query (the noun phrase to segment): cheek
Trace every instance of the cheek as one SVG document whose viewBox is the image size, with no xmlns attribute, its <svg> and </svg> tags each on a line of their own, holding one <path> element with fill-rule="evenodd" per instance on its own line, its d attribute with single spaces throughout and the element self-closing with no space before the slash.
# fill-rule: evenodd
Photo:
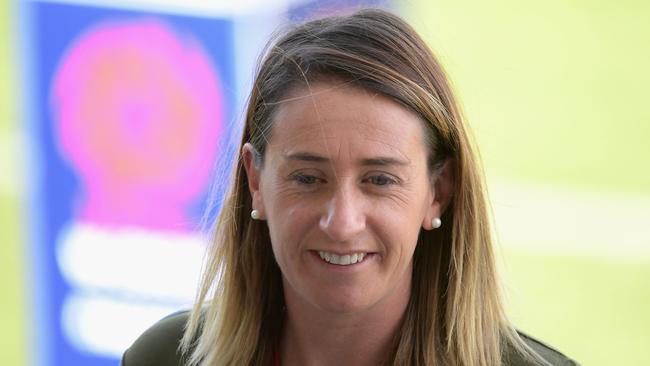
<svg viewBox="0 0 650 366">
<path fill-rule="evenodd" d="M 402 205 L 388 204 L 375 206 L 373 210 L 373 216 L 374 225 L 377 229 L 377 232 L 387 251 L 400 254 L 392 259 L 399 262 L 410 262 L 422 225 L 426 210 L 424 206 L 423 200 L 420 200 L 421 206 L 411 203 L 408 205 Z"/>
<path fill-rule="evenodd" d="M 413 252 L 415 248 L 420 230 L 420 225 L 416 225 L 413 220 L 394 220 L 389 223 L 391 224 L 390 231 L 386 236 L 389 243 L 385 244 L 388 246 L 387 250 L 398 254 L 398 257 L 394 259 L 401 263 L 406 262 L 410 262 Z"/>
<path fill-rule="evenodd" d="M 310 233 L 314 226 L 318 227 L 318 218 L 316 213 L 309 208 L 313 206 L 300 201 L 296 201 L 285 197 L 278 197 L 278 199 L 269 203 L 269 210 L 267 214 L 267 222 L 274 252 L 279 261 L 285 261 L 283 257 L 298 255 L 299 251 L 303 250 Z"/>
</svg>

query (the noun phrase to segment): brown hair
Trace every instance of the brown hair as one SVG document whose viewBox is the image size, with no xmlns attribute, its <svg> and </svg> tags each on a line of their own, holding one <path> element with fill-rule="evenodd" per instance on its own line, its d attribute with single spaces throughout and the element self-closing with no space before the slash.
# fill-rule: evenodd
<svg viewBox="0 0 650 366">
<path fill-rule="evenodd" d="M 430 171 L 434 171 L 448 158 L 452 158 L 454 174 L 454 197 L 442 218 L 445 223 L 441 229 L 432 231 L 421 230 L 413 261 L 413 276 L 411 296 L 401 328 L 395 336 L 393 352 L 385 364 L 398 365 L 501 365 L 503 343 L 508 342 L 518 349 L 525 348 L 505 317 L 495 265 L 487 205 L 481 171 L 462 117 L 443 69 L 425 43 L 409 25 L 397 16 L 383 10 L 367 9 L 349 15 L 321 18 L 295 27 L 269 46 L 258 70 L 248 104 L 242 143 L 250 142 L 258 152 L 259 165 L 263 163 L 266 144 L 273 131 L 274 111 L 292 89 L 320 80 L 333 78 L 388 97 L 418 114 L 426 128 Z M 268 365 L 282 330 L 284 301 L 280 271 L 274 259 L 265 222 L 250 220 L 251 200 L 242 160 L 237 162 L 234 178 L 215 228 L 215 234 L 198 297 L 182 344 L 193 365 Z"/>
</svg>

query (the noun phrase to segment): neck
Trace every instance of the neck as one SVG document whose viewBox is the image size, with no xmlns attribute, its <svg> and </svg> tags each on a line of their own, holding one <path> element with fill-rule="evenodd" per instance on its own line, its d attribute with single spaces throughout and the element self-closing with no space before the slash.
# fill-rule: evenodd
<svg viewBox="0 0 650 366">
<path fill-rule="evenodd" d="M 283 366 L 306 365 L 312 366 L 329 365 L 344 366 L 348 365 L 373 366 L 384 364 L 390 354 L 395 336 L 400 326 L 407 306 L 410 293 L 410 286 L 404 286 L 393 295 L 368 309 L 357 312 L 341 313 L 322 310 L 286 295 L 287 316 L 282 338 L 280 353 Z"/>
</svg>

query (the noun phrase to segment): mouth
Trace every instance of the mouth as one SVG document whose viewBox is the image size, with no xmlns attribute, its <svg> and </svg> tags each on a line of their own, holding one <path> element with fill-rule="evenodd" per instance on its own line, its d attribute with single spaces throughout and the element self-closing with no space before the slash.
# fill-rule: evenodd
<svg viewBox="0 0 650 366">
<path fill-rule="evenodd" d="M 356 264 L 362 262 L 368 256 L 372 254 L 370 253 L 360 252 L 356 253 L 344 254 L 342 255 L 324 251 L 318 251 L 318 254 L 322 260 L 330 264 L 341 266 L 347 266 Z"/>
</svg>

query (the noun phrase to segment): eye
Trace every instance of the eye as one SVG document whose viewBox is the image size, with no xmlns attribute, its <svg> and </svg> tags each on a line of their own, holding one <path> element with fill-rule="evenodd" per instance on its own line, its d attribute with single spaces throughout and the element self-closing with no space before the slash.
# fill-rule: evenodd
<svg viewBox="0 0 650 366">
<path fill-rule="evenodd" d="M 319 180 L 315 176 L 302 173 L 297 173 L 293 175 L 293 178 L 297 183 L 307 185 L 311 185 L 317 183 Z"/>
<path fill-rule="evenodd" d="M 396 183 L 396 180 L 395 180 L 388 176 L 383 174 L 381 175 L 376 175 L 372 176 L 367 179 L 368 182 L 374 185 L 381 186 L 391 185 Z"/>
</svg>

